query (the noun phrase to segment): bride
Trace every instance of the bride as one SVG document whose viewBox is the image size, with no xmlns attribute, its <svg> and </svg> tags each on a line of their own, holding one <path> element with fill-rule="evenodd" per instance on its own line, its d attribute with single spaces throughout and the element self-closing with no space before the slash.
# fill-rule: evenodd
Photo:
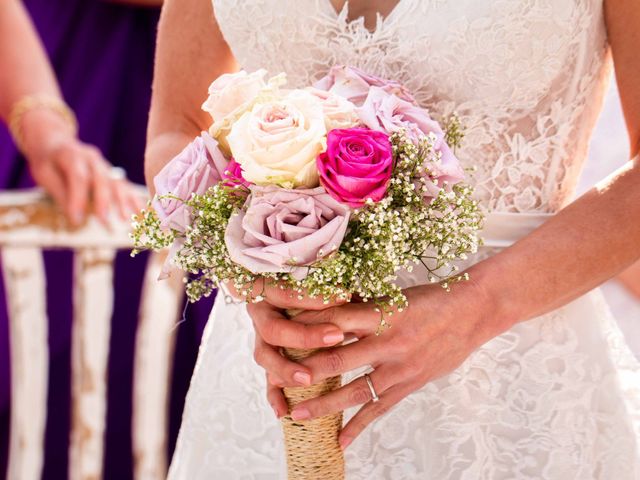
<svg viewBox="0 0 640 480">
<path fill-rule="evenodd" d="M 411 306 L 393 318 L 393 327 L 377 337 L 374 333 L 379 319 L 368 304 L 327 305 L 266 286 L 266 301 L 248 306 L 228 295 L 218 294 L 188 394 L 181 431 L 169 475 L 171 479 L 283 479 L 286 466 L 278 418 L 287 412 L 280 387 L 312 383 L 345 372 L 345 385 L 337 391 L 297 406 L 291 416 L 300 420 L 347 408 L 347 421 L 339 439 L 346 456 L 347 479 L 634 479 L 640 477 L 640 372 L 596 287 L 640 257 L 640 58 L 636 53 L 640 27 L 640 3 L 634 0 L 354 0 L 213 0 L 181 0 L 167 0 L 162 14 L 146 164 L 149 179 L 211 121 L 200 109 L 210 80 L 227 71 L 266 68 L 272 74 L 285 71 L 292 87 L 303 87 L 322 77 L 333 64 L 350 65 L 406 84 L 423 107 L 445 114 L 456 111 L 468 129 L 459 159 L 474 170 L 472 181 L 487 213 L 484 248 L 464 266 L 472 278 L 447 292 L 438 286 L 426 285 L 420 271 L 401 275 Z M 608 180 L 570 204 L 610 72 L 612 54 L 635 158 Z M 300 363 L 287 361 L 277 352 L 279 347 L 332 347 Z M 284 318 L 283 308 L 307 309 L 294 321 Z M 342 339 L 353 333 L 360 340 L 343 345 Z M 372 390 L 360 374 L 369 368 Z"/>
</svg>

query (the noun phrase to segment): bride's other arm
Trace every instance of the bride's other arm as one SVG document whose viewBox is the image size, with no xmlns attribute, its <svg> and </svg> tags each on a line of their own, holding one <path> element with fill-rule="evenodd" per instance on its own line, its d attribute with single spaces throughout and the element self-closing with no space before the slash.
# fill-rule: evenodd
<svg viewBox="0 0 640 480">
<path fill-rule="evenodd" d="M 471 281 L 455 284 L 449 294 L 438 286 L 428 285 L 406 289 L 410 307 L 390 318 L 393 327 L 379 336 L 374 335 L 380 318 L 368 304 L 349 304 L 317 312 L 304 312 L 295 319 L 303 322 L 331 322 L 341 327 L 344 332 L 354 332 L 361 340 L 347 345 L 328 349 L 303 361 L 303 365 L 311 370 L 313 383 L 367 364 L 375 367 L 370 377 L 380 400 L 371 403 L 371 393 L 364 379 L 360 378 L 331 393 L 299 404 L 292 413 L 294 419 L 315 418 L 356 405 L 365 404 L 343 429 L 340 440 L 344 448 L 371 422 L 413 391 L 455 369 L 477 348 L 514 325 L 558 308 L 582 295 L 623 270 L 640 257 L 640 111 L 640 57 L 636 53 L 640 41 L 640 3 L 636 0 L 605 0 L 607 29 L 616 67 L 617 78 L 631 143 L 632 160 L 606 180 L 565 208 L 541 227 L 511 247 L 471 268 Z M 268 323 L 279 315 L 276 309 L 263 302 L 250 306 L 254 322 Z M 264 363 L 273 378 L 287 379 L 285 362 L 269 365 Z M 287 409 L 284 400 L 277 390 L 270 388 L 267 396 L 276 410 Z M 288 346 L 281 338 L 270 338 L 269 343 Z"/>
<path fill-rule="evenodd" d="M 210 83 L 221 74 L 237 70 L 237 64 L 215 20 L 211 0 L 165 0 L 159 24 L 153 87 L 148 133 L 148 140 L 145 158 L 145 173 L 148 187 L 153 191 L 153 178 L 171 158 L 181 151 L 184 146 L 209 127 L 212 118 L 200 108 L 207 96 L 207 89 Z"/>
</svg>

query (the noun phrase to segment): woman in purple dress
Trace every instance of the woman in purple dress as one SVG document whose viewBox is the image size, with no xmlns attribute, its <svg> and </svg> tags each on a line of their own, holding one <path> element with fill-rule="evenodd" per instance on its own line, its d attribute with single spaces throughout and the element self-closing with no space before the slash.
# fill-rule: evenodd
<svg viewBox="0 0 640 480">
<path fill-rule="evenodd" d="M 23 2 L 42 40 L 60 85 L 61 96 L 44 57 L 34 35 L 15 36 L 31 29 L 27 21 L 17 21 L 24 16 L 19 1 L 13 0 L 2 4 L 0 29 L 9 29 L 20 50 L 12 69 L 0 67 L 0 91 L 7 92 L 5 83 L 17 85 L 15 92 L 0 96 L 0 110 L 7 121 L 11 111 L 22 110 L 20 130 L 28 143 L 39 144 L 25 137 L 43 138 L 37 123 L 46 126 L 48 137 L 56 122 L 68 143 L 67 154 L 56 156 L 35 151 L 35 147 L 24 145 L 20 154 L 8 132 L 0 127 L 0 189 L 31 187 L 36 183 L 48 190 L 61 205 L 72 221 L 80 222 L 85 214 L 86 200 L 91 196 L 95 201 L 100 195 L 91 182 L 73 192 L 65 185 L 77 185 L 78 167 L 92 173 L 104 167 L 96 177 L 115 187 L 103 195 L 105 206 L 95 213 L 104 217 L 108 203 L 120 203 L 124 211 L 131 203 L 121 187 L 125 182 L 111 178 L 105 158 L 125 170 L 134 183 L 143 183 L 143 153 L 153 65 L 155 34 L 161 0 L 27 0 Z M 116 262 L 114 284 L 115 295 L 108 383 L 108 405 L 104 478 L 131 478 L 132 466 L 130 430 L 132 365 L 139 295 L 146 259 L 142 256 L 132 260 L 126 252 L 120 252 Z M 45 264 L 49 280 L 48 297 L 50 368 L 48 410 L 56 413 L 47 419 L 44 478 L 66 478 L 70 405 L 70 346 L 72 311 L 72 257 L 70 252 L 46 252 Z M 173 387 L 170 450 L 173 443 L 201 332 L 211 305 L 199 304 L 187 309 L 187 321 L 181 325 L 178 335 Z M 6 466 L 9 417 L 9 342 L 4 290 L 0 284 L 0 478 Z M 56 169 L 75 182 L 51 182 L 45 166 L 56 163 Z M 21 62 L 35 82 L 18 79 L 15 67 Z M 11 45 L 0 42 L 0 63 L 10 58 Z M 78 120 L 78 136 L 74 131 L 71 111 L 67 112 L 61 98 L 65 98 Z M 19 107 L 15 104 L 27 97 L 32 98 Z"/>
</svg>

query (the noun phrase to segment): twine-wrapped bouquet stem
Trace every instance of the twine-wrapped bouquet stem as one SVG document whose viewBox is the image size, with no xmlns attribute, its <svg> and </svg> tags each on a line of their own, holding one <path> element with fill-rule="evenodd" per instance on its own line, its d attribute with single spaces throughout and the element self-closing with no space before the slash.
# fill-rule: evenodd
<svg viewBox="0 0 640 480">
<path fill-rule="evenodd" d="M 334 376 L 308 387 L 285 387 L 284 392 L 288 405 L 288 414 L 282 418 L 282 422 L 287 459 L 288 473 L 288 480 L 344 480 L 344 457 L 338 441 L 338 437 L 342 426 L 343 414 L 341 412 L 309 420 L 297 421 L 291 418 L 290 413 L 295 406 L 303 401 L 323 395 L 341 386 L 341 376 Z M 284 348 L 283 352 L 286 357 L 294 361 L 298 361 L 317 352 L 322 349 L 306 349 Z M 300 311 L 286 311 L 290 318 Z"/>
</svg>

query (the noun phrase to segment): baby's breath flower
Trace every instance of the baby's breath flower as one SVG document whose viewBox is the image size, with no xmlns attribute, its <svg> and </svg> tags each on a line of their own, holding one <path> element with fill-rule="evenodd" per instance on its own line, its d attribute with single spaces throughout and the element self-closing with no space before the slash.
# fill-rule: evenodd
<svg viewBox="0 0 640 480">
<path fill-rule="evenodd" d="M 425 201 L 426 184 L 423 179 L 429 175 L 428 165 L 439 160 L 434 146 L 436 139 L 433 135 L 424 137 L 417 145 L 408 140 L 403 131 L 391 136 L 396 167 L 389 183 L 387 196 L 377 203 L 367 198 L 365 205 L 352 213 L 348 230 L 341 245 L 332 247 L 329 252 L 321 252 L 317 262 L 309 266 L 307 276 L 299 281 L 287 273 L 268 273 L 262 275 L 296 291 L 301 298 L 303 290 L 313 297 L 322 297 L 325 302 L 332 298 L 344 300 L 355 294 L 364 302 L 373 302 L 381 317 L 380 329 L 387 328 L 394 311 L 403 311 L 408 301 L 395 281 L 399 269 L 411 270 L 416 263 L 422 263 L 427 269 L 429 282 L 444 280 L 443 286 L 468 278 L 467 274 L 443 278 L 440 272 L 449 267 L 454 259 L 466 259 L 467 254 L 475 252 L 480 242 L 477 233 L 481 225 L 482 218 L 477 202 L 472 199 L 473 190 L 465 184 L 456 184 L 451 187 L 441 186 L 439 194 L 429 202 Z M 176 241 L 181 244 L 173 260 L 178 267 L 193 274 L 186 286 L 187 296 L 193 301 L 210 294 L 220 281 L 230 281 L 239 293 L 252 302 L 264 300 L 264 292 L 254 291 L 253 284 L 258 277 L 231 260 L 224 239 L 225 230 L 231 216 L 244 206 L 247 191 L 219 184 L 200 195 L 193 195 L 186 202 L 192 213 L 192 222 L 185 232 L 163 231 L 157 216 L 151 208 L 144 210 L 134 220 L 132 237 L 135 243 L 135 253 L 141 250 L 166 248 Z M 451 124 L 448 131 L 455 133 L 455 124 Z"/>
</svg>

